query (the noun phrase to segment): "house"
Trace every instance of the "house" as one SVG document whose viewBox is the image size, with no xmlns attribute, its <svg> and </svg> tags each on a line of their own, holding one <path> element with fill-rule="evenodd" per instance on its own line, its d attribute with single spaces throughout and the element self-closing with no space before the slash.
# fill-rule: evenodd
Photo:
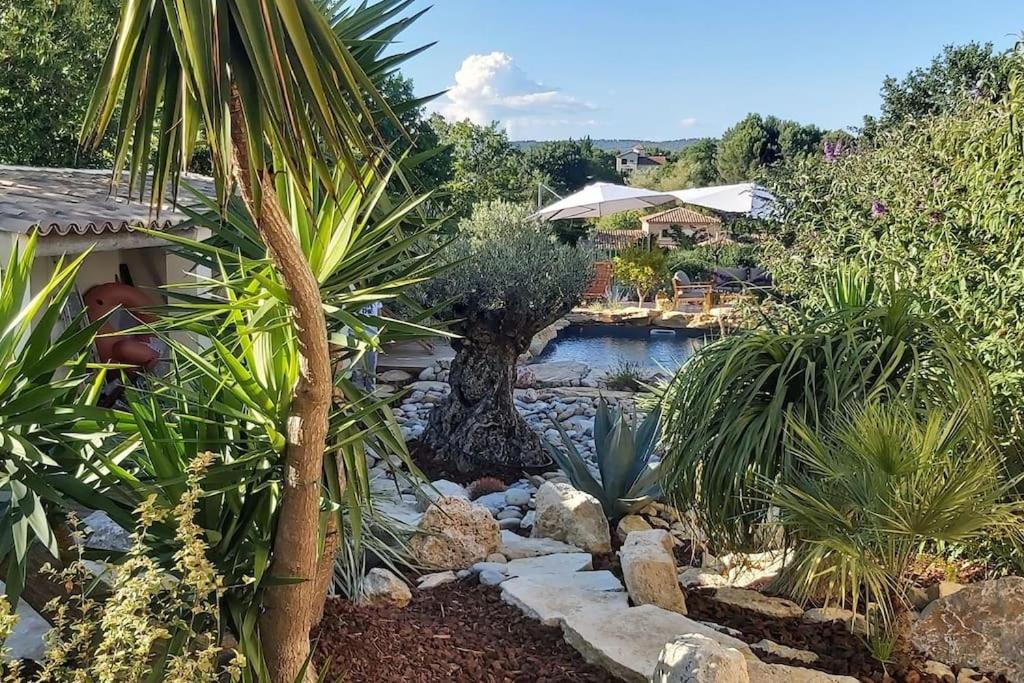
<svg viewBox="0 0 1024 683">
<path fill-rule="evenodd" d="M 656 168 L 665 164 L 667 160 L 665 156 L 657 155 L 647 155 L 643 147 L 638 146 L 616 156 L 616 170 L 623 176 L 627 176 L 635 171 L 652 168 Z"/>
<path fill-rule="evenodd" d="M 678 207 L 641 217 L 641 229 L 644 234 L 653 236 L 657 245 L 663 247 L 674 247 L 679 246 L 675 238 L 679 234 L 693 237 L 698 240 L 719 238 L 722 234 L 722 224 L 718 218 L 700 213 L 685 207 Z"/>
<path fill-rule="evenodd" d="M 5 268 L 14 247 L 25 244 L 34 232 L 38 237 L 26 300 L 39 292 L 49 280 L 59 259 L 89 251 L 78 272 L 75 289 L 80 296 L 96 285 L 116 283 L 136 286 L 156 301 L 163 299 L 156 289 L 163 285 L 196 282 L 193 263 L 167 249 L 169 242 L 159 236 L 140 232 L 138 227 L 201 239 L 207 236 L 190 225 L 180 206 L 165 202 L 158 214 L 151 210 L 148 196 L 128 200 L 127 195 L 127 175 L 117 191 L 111 190 L 111 171 L 9 166 L 0 166 L 0 268 Z M 184 180 L 207 197 L 216 194 L 212 179 L 188 174 Z M 182 188 L 183 202 L 188 203 L 188 192 Z"/>
</svg>

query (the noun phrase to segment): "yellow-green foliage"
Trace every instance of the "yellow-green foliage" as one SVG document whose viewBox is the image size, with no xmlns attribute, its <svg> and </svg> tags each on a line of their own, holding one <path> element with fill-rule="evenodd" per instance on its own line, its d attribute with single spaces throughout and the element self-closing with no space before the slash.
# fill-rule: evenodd
<svg viewBox="0 0 1024 683">
<path fill-rule="evenodd" d="M 646 296 L 665 279 L 666 259 L 664 251 L 657 248 L 651 250 L 641 247 L 633 247 L 624 251 L 613 260 L 613 274 L 616 280 L 627 284 L 636 289 L 639 303 L 642 304 Z"/>
<path fill-rule="evenodd" d="M 196 503 L 203 494 L 199 483 L 214 457 L 209 452 L 198 455 L 188 468 L 187 491 L 173 509 L 159 508 L 153 495 L 136 510 L 138 525 L 132 536 L 133 544 L 122 563 L 109 567 L 110 596 L 102 602 L 93 597 L 90 590 L 94 579 L 83 558 L 85 535 L 75 517 L 68 518 L 72 536 L 79 558 L 60 571 L 44 566 L 51 578 L 71 588 L 69 598 L 53 600 L 46 608 L 56 625 L 46 637 L 46 651 L 38 681 L 57 683 L 134 683 L 149 679 L 156 672 L 157 680 L 194 683 L 239 679 L 244 662 L 240 654 L 221 645 L 218 603 L 225 587 L 207 556 L 208 546 L 194 518 Z M 172 572 L 162 571 L 153 557 L 146 537 L 155 522 L 173 519 L 176 530 Z M 17 620 L 6 600 L 0 599 L 0 642 L 7 640 Z M 19 666 L 7 665 L 3 681 L 22 681 Z"/>
</svg>

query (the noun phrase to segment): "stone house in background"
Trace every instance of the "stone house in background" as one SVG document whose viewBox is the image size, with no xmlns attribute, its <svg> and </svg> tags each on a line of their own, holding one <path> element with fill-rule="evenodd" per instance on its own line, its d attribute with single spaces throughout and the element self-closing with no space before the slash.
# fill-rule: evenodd
<svg viewBox="0 0 1024 683">
<path fill-rule="evenodd" d="M 666 157 L 661 155 L 647 155 L 643 147 L 638 146 L 626 152 L 617 155 L 616 160 L 616 171 L 624 177 L 638 170 L 654 168 L 664 165 L 667 161 Z"/>
</svg>

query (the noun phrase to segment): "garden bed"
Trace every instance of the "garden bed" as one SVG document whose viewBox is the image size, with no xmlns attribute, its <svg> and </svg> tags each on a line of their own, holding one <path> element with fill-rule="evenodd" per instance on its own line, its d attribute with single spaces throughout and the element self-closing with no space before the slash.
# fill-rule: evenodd
<svg viewBox="0 0 1024 683">
<path fill-rule="evenodd" d="M 616 680 L 601 669 L 586 663 L 581 656 L 564 641 L 560 628 L 544 626 L 501 601 L 498 589 L 458 582 L 427 591 L 415 591 L 412 601 L 405 609 L 357 607 L 343 598 L 329 601 L 324 618 L 317 630 L 316 660 L 321 669 L 330 666 L 329 677 L 353 682 L 406 681 L 410 683 L 471 682 L 610 682 Z"/>
</svg>

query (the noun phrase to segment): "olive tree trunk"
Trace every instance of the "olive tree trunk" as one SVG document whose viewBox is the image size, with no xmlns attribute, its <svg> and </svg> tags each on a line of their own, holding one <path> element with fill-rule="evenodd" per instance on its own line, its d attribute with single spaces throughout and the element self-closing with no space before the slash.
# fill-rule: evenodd
<svg viewBox="0 0 1024 683">
<path fill-rule="evenodd" d="M 316 681 L 315 669 L 310 662 L 309 632 L 326 596 L 319 594 L 318 568 L 320 557 L 318 522 L 321 498 L 321 478 L 333 381 L 325 319 L 318 285 L 296 236 L 281 207 L 269 169 L 256 169 L 261 201 L 257 206 L 250 168 L 245 119 L 237 92 L 233 94 L 231 111 L 233 147 L 239 190 L 289 294 L 301 373 L 293 397 L 287 427 L 287 441 L 280 503 L 269 576 L 289 580 L 266 586 L 259 627 L 265 660 L 274 683 L 295 683 L 308 663 L 304 680 Z"/>
<path fill-rule="evenodd" d="M 517 468 L 541 465 L 549 461 L 538 436 L 527 425 L 514 406 L 513 395 L 517 359 L 528 348 L 532 335 L 532 327 L 504 333 L 499 325 L 467 324 L 462 337 L 451 342 L 456 353 L 449 372 L 450 394 L 432 410 L 422 439 L 439 458 L 452 463 L 462 472 L 481 475 L 493 472 L 493 468 Z"/>
</svg>

